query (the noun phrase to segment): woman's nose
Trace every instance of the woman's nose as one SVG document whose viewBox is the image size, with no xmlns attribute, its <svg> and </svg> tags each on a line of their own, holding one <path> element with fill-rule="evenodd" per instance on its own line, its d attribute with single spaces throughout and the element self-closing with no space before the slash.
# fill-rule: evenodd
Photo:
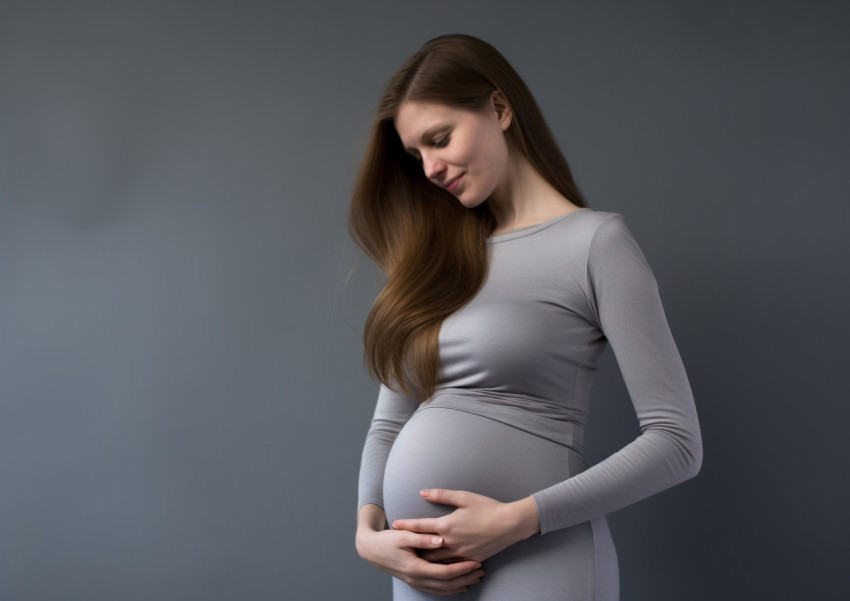
<svg viewBox="0 0 850 601">
<path fill-rule="evenodd" d="M 422 162 L 423 160 L 423 169 L 425 174 L 429 179 L 433 179 L 446 169 L 445 163 L 437 159 L 431 158 L 423 155 Z"/>
</svg>

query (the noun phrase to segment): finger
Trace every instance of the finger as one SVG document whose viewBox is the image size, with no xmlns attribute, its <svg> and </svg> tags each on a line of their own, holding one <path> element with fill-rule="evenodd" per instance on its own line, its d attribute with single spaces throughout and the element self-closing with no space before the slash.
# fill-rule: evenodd
<svg viewBox="0 0 850 601">
<path fill-rule="evenodd" d="M 413 532 L 409 532 L 404 529 L 400 529 L 399 532 L 403 532 L 405 536 L 402 539 L 402 544 L 408 547 L 418 549 L 435 549 L 440 547 L 444 542 L 443 537 L 431 534 L 421 534 Z"/>
<path fill-rule="evenodd" d="M 423 559 L 430 562 L 439 562 L 448 563 L 448 560 L 464 561 L 466 558 L 457 556 L 457 552 L 450 548 L 444 547 L 429 550 L 419 553 L 419 556 Z"/>
<path fill-rule="evenodd" d="M 473 560 L 465 560 L 460 562 L 448 564 L 432 563 L 419 558 L 419 561 L 411 573 L 417 577 L 434 579 L 442 581 L 451 581 L 459 577 L 464 576 L 481 568 L 481 563 Z"/>
<path fill-rule="evenodd" d="M 420 492 L 421 496 L 430 502 L 435 503 L 450 505 L 458 507 L 469 504 L 470 497 L 474 494 L 466 491 L 462 491 L 446 489 L 425 489 Z"/>
<path fill-rule="evenodd" d="M 395 520 L 392 525 L 392 529 L 405 530 L 421 533 L 437 533 L 437 518 L 423 518 L 421 519 L 403 519 Z"/>
<path fill-rule="evenodd" d="M 483 569 L 479 569 L 451 580 L 444 581 L 426 578 L 414 578 L 410 580 L 409 584 L 420 590 L 428 589 L 431 594 L 438 594 L 443 595 L 454 594 L 460 590 L 465 590 L 470 586 L 479 582 L 484 575 Z"/>
</svg>

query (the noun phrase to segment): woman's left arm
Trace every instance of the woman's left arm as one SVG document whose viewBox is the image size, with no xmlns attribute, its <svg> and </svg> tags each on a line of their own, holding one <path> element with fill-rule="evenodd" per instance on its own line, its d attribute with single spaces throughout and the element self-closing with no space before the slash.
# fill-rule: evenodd
<svg viewBox="0 0 850 601">
<path fill-rule="evenodd" d="M 696 475 L 702 463 L 702 442 L 695 405 L 688 379 L 664 312 L 653 272 L 620 214 L 613 213 L 600 223 L 590 243 L 586 265 L 586 290 L 588 302 L 600 328 L 612 347 L 637 414 L 641 433 L 635 440 L 603 461 L 581 473 L 514 503 L 503 504 L 478 495 L 455 499 L 469 504 L 444 517 L 427 520 L 397 520 L 392 526 L 422 532 L 436 532 L 444 536 L 447 547 L 465 548 L 471 559 L 482 560 L 491 548 L 511 544 L 528 536 L 528 525 L 537 517 L 539 530 L 543 534 L 595 519 L 643 499 Z M 433 561 L 450 556 L 448 550 L 428 551 L 428 559 Z M 518 511 L 525 527 L 513 527 L 517 522 L 509 518 Z M 441 491 L 435 494 L 444 495 L 453 491 Z"/>
<path fill-rule="evenodd" d="M 641 434 L 632 442 L 606 459 L 575 476 L 532 495 L 538 506 L 541 530 L 543 534 L 597 518 L 634 503 L 693 477 L 699 472 L 702 461 L 702 441 L 695 404 L 688 378 L 665 315 L 654 274 L 620 214 L 613 213 L 600 223 L 590 243 L 586 265 L 586 294 L 599 327 L 612 347 L 638 418 Z"/>
</svg>

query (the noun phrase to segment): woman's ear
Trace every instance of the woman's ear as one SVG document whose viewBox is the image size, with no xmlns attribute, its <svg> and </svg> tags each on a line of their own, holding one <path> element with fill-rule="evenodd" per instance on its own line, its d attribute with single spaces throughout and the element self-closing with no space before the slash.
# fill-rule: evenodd
<svg viewBox="0 0 850 601">
<path fill-rule="evenodd" d="M 495 113 L 500 123 L 500 125 L 503 131 L 509 127 L 512 120 L 512 112 L 510 106 L 501 91 L 497 89 L 492 92 L 490 99 L 491 106 Z"/>
</svg>

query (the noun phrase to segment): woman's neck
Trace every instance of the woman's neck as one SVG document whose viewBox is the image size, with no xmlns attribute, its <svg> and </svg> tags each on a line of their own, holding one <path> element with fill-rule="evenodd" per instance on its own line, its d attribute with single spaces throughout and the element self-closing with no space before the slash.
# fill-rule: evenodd
<svg viewBox="0 0 850 601">
<path fill-rule="evenodd" d="M 520 156 L 511 162 L 512 166 L 506 176 L 487 201 L 488 206 L 498 223 L 493 234 L 501 233 L 515 228 L 534 224 L 554 218 L 580 208 L 562 195 L 547 181 L 533 167 L 524 156 Z"/>
</svg>

